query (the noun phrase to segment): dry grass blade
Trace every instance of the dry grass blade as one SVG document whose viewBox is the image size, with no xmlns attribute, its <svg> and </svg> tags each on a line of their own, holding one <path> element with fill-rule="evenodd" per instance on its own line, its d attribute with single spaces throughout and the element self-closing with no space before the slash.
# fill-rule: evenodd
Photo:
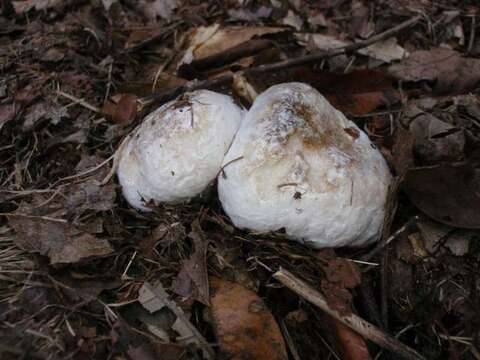
<svg viewBox="0 0 480 360">
<path fill-rule="evenodd" d="M 272 276 L 277 280 L 296 293 L 320 308 L 328 314 L 355 331 L 383 348 L 387 349 L 401 356 L 406 359 L 413 360 L 425 360 L 425 358 L 416 351 L 400 342 L 365 320 L 354 314 L 346 315 L 342 315 L 337 311 L 333 310 L 328 304 L 323 295 L 292 274 L 286 270 L 281 269 Z"/>
</svg>

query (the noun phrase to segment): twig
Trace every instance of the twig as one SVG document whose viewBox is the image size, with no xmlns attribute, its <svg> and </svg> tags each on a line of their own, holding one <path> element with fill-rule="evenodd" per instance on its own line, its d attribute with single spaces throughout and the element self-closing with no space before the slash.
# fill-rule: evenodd
<svg viewBox="0 0 480 360">
<path fill-rule="evenodd" d="M 244 42 L 226 51 L 206 57 L 202 59 L 194 60 L 189 64 L 182 65 L 179 70 L 182 71 L 183 67 L 187 72 L 189 68 L 195 72 L 200 72 L 215 67 L 220 67 L 226 64 L 229 64 L 237 60 L 247 56 L 253 55 L 259 52 L 272 47 L 273 45 L 272 41 L 265 39 L 253 39 Z"/>
<path fill-rule="evenodd" d="M 399 229 L 393 234 L 385 240 L 383 240 L 377 244 L 377 245 L 373 250 L 361 257 L 361 261 L 369 261 L 389 244 L 396 239 L 405 232 L 409 231 L 416 226 L 417 221 L 419 220 L 419 216 L 414 216 L 403 226 Z"/>
<path fill-rule="evenodd" d="M 217 176 L 217 178 L 219 174 L 222 174 L 222 176 L 225 180 L 227 178 L 226 174 L 224 170 L 226 167 L 235 162 L 243 159 L 244 157 L 243 155 L 241 156 L 231 160 L 224 165 L 222 167 L 218 173 Z"/>
<path fill-rule="evenodd" d="M 145 39 L 138 43 L 131 46 L 125 48 L 124 51 L 127 53 L 131 53 L 140 50 L 153 43 L 159 40 L 160 40 L 166 35 L 171 32 L 175 30 L 175 28 L 183 24 L 185 22 L 182 20 L 175 22 L 163 28 L 162 29 L 162 30 L 148 38 Z"/>
<path fill-rule="evenodd" d="M 39 219 L 43 220 L 48 221 L 63 223 L 67 223 L 68 221 L 64 219 L 54 218 L 49 217 L 45 216 L 37 216 L 24 214 L 16 213 L 0 213 L 0 216 L 5 216 L 9 217 L 9 216 L 13 217 L 17 216 L 18 217 L 23 217 L 35 219 Z"/>
<path fill-rule="evenodd" d="M 467 51 L 467 53 L 470 53 L 472 50 L 474 42 L 475 36 L 475 32 L 476 24 L 475 15 L 472 15 L 471 20 L 470 34 L 468 46 Z"/>
<path fill-rule="evenodd" d="M 401 356 L 406 359 L 413 360 L 425 360 L 425 358 L 413 349 L 402 343 L 365 320 L 354 314 L 343 315 L 330 307 L 322 294 L 308 285 L 303 281 L 299 279 L 285 269 L 281 269 L 272 276 L 277 280 L 296 293 L 315 305 L 328 314 L 366 338 L 370 340 L 383 348 L 387 349 Z"/>
<path fill-rule="evenodd" d="M 94 112 L 98 113 L 102 113 L 101 109 L 97 107 L 90 104 L 84 100 L 76 97 L 72 95 L 66 93 L 60 90 L 57 90 L 57 94 L 74 102 L 75 103 L 80 105 Z"/>
<path fill-rule="evenodd" d="M 139 99 L 139 104 L 140 110 L 147 106 L 157 102 L 164 102 L 172 99 L 185 92 L 203 88 L 207 88 L 217 86 L 232 81 L 235 76 L 255 75 L 257 74 L 276 71 L 296 66 L 304 65 L 316 62 L 336 56 L 353 53 L 361 49 L 388 38 L 417 23 L 423 17 L 419 15 L 404 22 L 386 31 L 376 35 L 366 40 L 362 41 L 343 47 L 327 51 L 322 51 L 292 59 L 282 61 L 274 63 L 261 65 L 210 79 L 200 81 L 195 80 L 169 90 L 153 94 Z"/>
<path fill-rule="evenodd" d="M 362 281 L 359 287 L 359 296 L 365 310 L 370 321 L 382 329 L 385 329 L 384 325 L 382 321 L 377 303 L 376 303 L 372 288 L 372 280 L 370 274 L 362 274 Z"/>
<path fill-rule="evenodd" d="M 120 155 L 123 150 L 124 147 L 127 142 L 131 137 L 129 133 L 121 142 L 117 149 L 116 150 L 113 155 L 113 162 L 112 167 L 109 172 L 103 180 L 102 179 L 101 185 L 103 186 L 107 184 L 114 175 L 118 167 L 120 160 Z"/>
<path fill-rule="evenodd" d="M 53 187 L 61 182 L 85 176 L 90 174 L 98 170 L 107 164 L 113 159 L 115 158 L 115 153 L 101 163 L 92 168 L 86 170 L 77 174 L 69 176 L 62 178 L 55 182 L 55 184 L 51 187 Z"/>
<path fill-rule="evenodd" d="M 380 279 L 380 289 L 381 287 L 380 296 L 381 296 L 380 301 L 381 316 L 384 326 L 384 330 L 389 331 L 388 301 L 389 295 L 389 273 L 388 269 L 389 259 L 389 248 L 387 247 L 383 253 L 381 258 Z"/>
<path fill-rule="evenodd" d="M 280 327 L 282 331 L 285 340 L 287 344 L 291 354 L 294 360 L 301 360 L 301 358 L 298 353 L 298 351 L 292 338 L 290 334 L 287 326 L 284 320 L 283 319 L 280 323 Z"/>
</svg>

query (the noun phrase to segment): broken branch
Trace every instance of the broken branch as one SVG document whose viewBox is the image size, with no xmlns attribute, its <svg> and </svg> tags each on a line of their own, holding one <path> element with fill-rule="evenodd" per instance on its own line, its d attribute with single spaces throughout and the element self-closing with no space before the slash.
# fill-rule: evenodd
<svg viewBox="0 0 480 360">
<path fill-rule="evenodd" d="M 324 296 L 320 293 L 292 274 L 285 269 L 281 269 L 272 275 L 273 277 L 291 290 L 315 305 L 328 314 L 366 338 L 380 346 L 397 354 L 408 360 L 425 360 L 424 357 L 414 350 L 396 339 L 355 314 L 343 315 L 329 306 Z"/>
</svg>

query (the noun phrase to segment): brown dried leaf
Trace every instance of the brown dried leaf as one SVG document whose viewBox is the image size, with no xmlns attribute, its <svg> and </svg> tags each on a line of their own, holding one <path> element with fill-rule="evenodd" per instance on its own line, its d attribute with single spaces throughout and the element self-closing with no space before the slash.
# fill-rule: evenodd
<svg viewBox="0 0 480 360">
<path fill-rule="evenodd" d="M 39 120 L 43 119 L 50 120 L 51 123 L 55 125 L 59 124 L 62 119 L 70 117 L 69 116 L 67 108 L 56 103 L 48 102 L 41 102 L 33 105 L 27 109 L 27 114 L 25 117 L 25 121 L 23 125 L 23 131 L 30 131 L 34 129 L 38 124 Z M 59 139 L 58 141 L 60 142 L 63 140 Z"/>
<path fill-rule="evenodd" d="M 66 205 L 69 211 L 70 212 L 80 214 L 85 210 L 106 211 L 111 210 L 114 206 L 116 195 L 115 188 L 115 184 L 112 183 L 102 187 L 99 181 L 93 180 L 87 180 L 87 181 L 76 184 L 71 188 L 69 190 L 66 201 Z"/>
<path fill-rule="evenodd" d="M 142 0 L 140 6 L 142 11 L 147 18 L 152 21 L 156 21 L 158 17 L 165 20 L 170 21 L 173 14 L 173 11 L 177 8 L 179 4 L 179 0 L 160 0 L 148 1 Z"/>
<path fill-rule="evenodd" d="M 156 358 L 149 346 L 145 344 L 135 347 L 130 347 L 127 351 L 128 357 L 132 360 L 155 360 Z"/>
<path fill-rule="evenodd" d="M 16 13 L 21 13 L 26 12 L 32 9 L 40 10 L 44 10 L 55 7 L 62 4 L 65 0 L 28 0 L 24 1 L 11 1 Z"/>
<path fill-rule="evenodd" d="M 329 101 L 336 108 L 341 111 L 356 115 L 366 114 L 381 106 L 389 106 L 396 103 L 401 99 L 398 91 L 394 89 L 392 77 L 379 70 L 357 70 L 347 74 L 315 69 L 311 67 L 303 66 L 285 70 L 274 76 L 270 74 L 259 74 L 254 77 L 248 77 L 248 80 L 259 93 L 272 85 L 284 82 L 299 81 L 309 84 L 321 92 Z"/>
<path fill-rule="evenodd" d="M 60 49 L 56 47 L 53 47 L 49 49 L 44 53 L 43 53 L 40 59 L 41 61 L 48 62 L 52 62 L 54 63 L 59 62 L 65 58 L 65 52 Z"/>
<path fill-rule="evenodd" d="M 80 278 L 75 278 L 70 275 L 61 275 L 56 280 L 66 286 L 62 287 L 62 289 L 71 300 L 76 302 L 81 301 L 91 301 L 96 300 L 102 291 L 114 289 L 122 285 L 122 281 L 120 279 L 110 278 L 102 278 L 101 276 L 97 276 L 85 279 Z"/>
<path fill-rule="evenodd" d="M 46 216 L 36 214 L 35 208 L 26 203 L 22 203 L 15 213 L 8 216 L 9 223 L 14 228 L 17 233 L 15 239 L 16 244 L 27 251 L 38 252 L 49 257 L 52 264 L 61 263 L 75 263 L 88 258 L 96 256 L 104 256 L 113 252 L 113 249 L 107 240 L 97 238 L 90 234 L 84 232 L 62 219 L 56 219 Z"/>
<path fill-rule="evenodd" d="M 434 92 L 438 94 L 444 94 L 449 93 L 456 94 L 460 94 L 468 92 L 474 88 L 480 79 L 480 60 L 478 59 L 461 57 L 459 53 L 447 48 L 436 48 L 429 50 L 421 50 L 413 52 L 408 59 L 389 67 L 389 72 L 396 77 L 406 81 L 418 81 L 423 80 L 436 81 L 434 88 Z"/>
<path fill-rule="evenodd" d="M 112 117 L 114 121 L 124 126 L 131 124 L 135 120 L 137 113 L 137 96 L 132 94 L 121 94 L 120 100 L 118 102 L 114 107 Z"/>
<path fill-rule="evenodd" d="M 418 158 L 424 165 L 436 163 L 440 161 L 459 161 L 464 157 L 465 137 L 464 132 L 459 128 L 443 121 L 428 113 L 422 113 L 415 117 L 410 124 L 410 130 L 415 138 L 415 153 Z"/>
<path fill-rule="evenodd" d="M 257 8 L 259 9 L 254 10 L 243 7 L 235 9 L 229 9 L 228 14 L 232 20 L 237 20 L 254 23 L 255 22 L 262 18 L 269 18 L 273 10 L 269 7 L 261 6 Z"/>
<path fill-rule="evenodd" d="M 211 292 L 210 303 L 214 328 L 221 350 L 230 359 L 263 359 L 267 360 L 276 359 L 286 360 L 288 358 L 285 345 L 278 324 L 261 299 L 253 292 L 237 284 L 214 277 L 210 277 Z"/>
<path fill-rule="evenodd" d="M 218 23 L 207 27 L 201 27 L 197 28 L 191 33 L 187 42 L 187 49 L 180 64 L 189 64 L 194 60 L 202 59 L 220 53 L 237 46 L 251 39 L 256 36 L 259 37 L 267 34 L 271 34 L 285 31 L 285 28 L 275 27 L 243 27 L 239 26 L 221 27 Z"/>
<path fill-rule="evenodd" d="M 349 290 L 357 286 L 361 283 L 361 274 L 358 268 L 354 263 L 338 257 L 335 253 L 333 249 L 325 249 L 316 252 L 316 256 L 320 260 L 319 263 L 325 275 L 325 278 L 321 280 L 320 284 L 322 292 L 330 306 L 342 314 L 347 314 L 351 313 L 351 306 L 352 296 Z"/>
<path fill-rule="evenodd" d="M 194 344 L 202 348 L 204 356 L 209 359 L 213 357 L 213 351 L 202 335 L 189 320 L 185 314 L 184 310 L 178 306 L 175 302 L 169 299 L 169 297 L 162 284 L 160 282 L 154 287 L 148 283 L 143 284 L 139 291 L 139 301 L 146 309 L 152 313 L 166 307 L 174 313 L 177 318 L 175 322 L 172 326 L 173 329 L 181 335 L 178 339 L 186 344 Z"/>
<path fill-rule="evenodd" d="M 391 162 L 395 170 L 397 175 L 401 176 L 405 174 L 407 170 L 415 166 L 414 155 L 414 146 L 415 140 L 413 134 L 407 130 L 400 126 L 395 130 L 394 141 L 392 149 L 392 157 Z"/>
<path fill-rule="evenodd" d="M 176 293 L 186 298 L 193 298 L 208 306 L 209 304 L 209 290 L 206 257 L 208 241 L 204 240 L 204 235 L 197 218 L 192 224 L 192 230 L 189 236 L 193 241 L 194 245 L 194 252 L 189 259 L 183 261 L 182 268 L 172 285 L 175 292 Z"/>
<path fill-rule="evenodd" d="M 367 360 L 371 359 L 367 346 L 365 339 L 360 335 L 339 321 L 333 318 L 329 318 L 331 324 L 334 330 L 337 346 L 343 360 Z"/>
<path fill-rule="evenodd" d="M 396 38 L 389 38 L 385 40 L 377 42 L 365 48 L 360 49 L 358 52 L 364 56 L 368 56 L 374 59 L 388 63 L 408 57 L 408 52 L 398 44 Z M 326 51 L 336 49 L 350 45 L 351 42 L 343 40 L 335 36 L 322 34 L 299 33 L 294 35 L 301 44 L 318 50 L 322 50 Z"/>
<path fill-rule="evenodd" d="M 163 288 L 162 284 L 158 284 L 157 289 L 161 290 L 161 293 L 164 294 L 164 297 L 160 297 L 151 291 L 148 287 L 144 285 L 139 289 L 139 293 L 138 300 L 142 306 L 146 309 L 151 313 L 153 313 L 167 306 L 168 296 Z"/>
<path fill-rule="evenodd" d="M 14 118 L 16 113 L 16 109 L 14 104 L 3 104 L 5 105 L 0 105 L 0 130 L 1 130 L 3 126 Z"/>
<path fill-rule="evenodd" d="M 442 223 L 456 227 L 469 228 L 480 228 L 480 170 L 469 163 L 460 163 L 456 164 L 443 164 L 435 166 L 413 168 L 408 171 L 405 177 L 403 187 L 412 202 L 422 211 L 432 218 Z"/>
</svg>

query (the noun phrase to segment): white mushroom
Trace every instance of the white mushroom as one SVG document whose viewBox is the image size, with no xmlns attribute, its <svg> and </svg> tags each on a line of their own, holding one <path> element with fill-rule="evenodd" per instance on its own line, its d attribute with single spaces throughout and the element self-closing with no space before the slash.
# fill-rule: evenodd
<svg viewBox="0 0 480 360">
<path fill-rule="evenodd" d="M 117 173 L 125 197 L 130 204 L 136 208 L 148 211 L 146 204 L 152 200 L 156 203 L 174 203 L 187 200 L 201 193 L 218 174 L 224 157 L 238 129 L 243 113 L 229 96 L 205 90 L 200 90 L 185 95 L 179 99 L 169 102 L 148 115 L 133 133 L 121 151 Z"/>
<path fill-rule="evenodd" d="M 287 83 L 274 86 L 258 96 L 243 121 L 233 143 L 224 160 L 224 168 L 218 182 L 219 197 L 226 213 L 237 227 L 262 232 L 284 229 L 288 237 L 316 248 L 342 246 L 359 246 L 378 240 L 383 226 L 387 194 L 391 176 L 385 160 L 368 138 L 355 124 L 338 111 L 315 89 L 303 83 Z"/>
</svg>

